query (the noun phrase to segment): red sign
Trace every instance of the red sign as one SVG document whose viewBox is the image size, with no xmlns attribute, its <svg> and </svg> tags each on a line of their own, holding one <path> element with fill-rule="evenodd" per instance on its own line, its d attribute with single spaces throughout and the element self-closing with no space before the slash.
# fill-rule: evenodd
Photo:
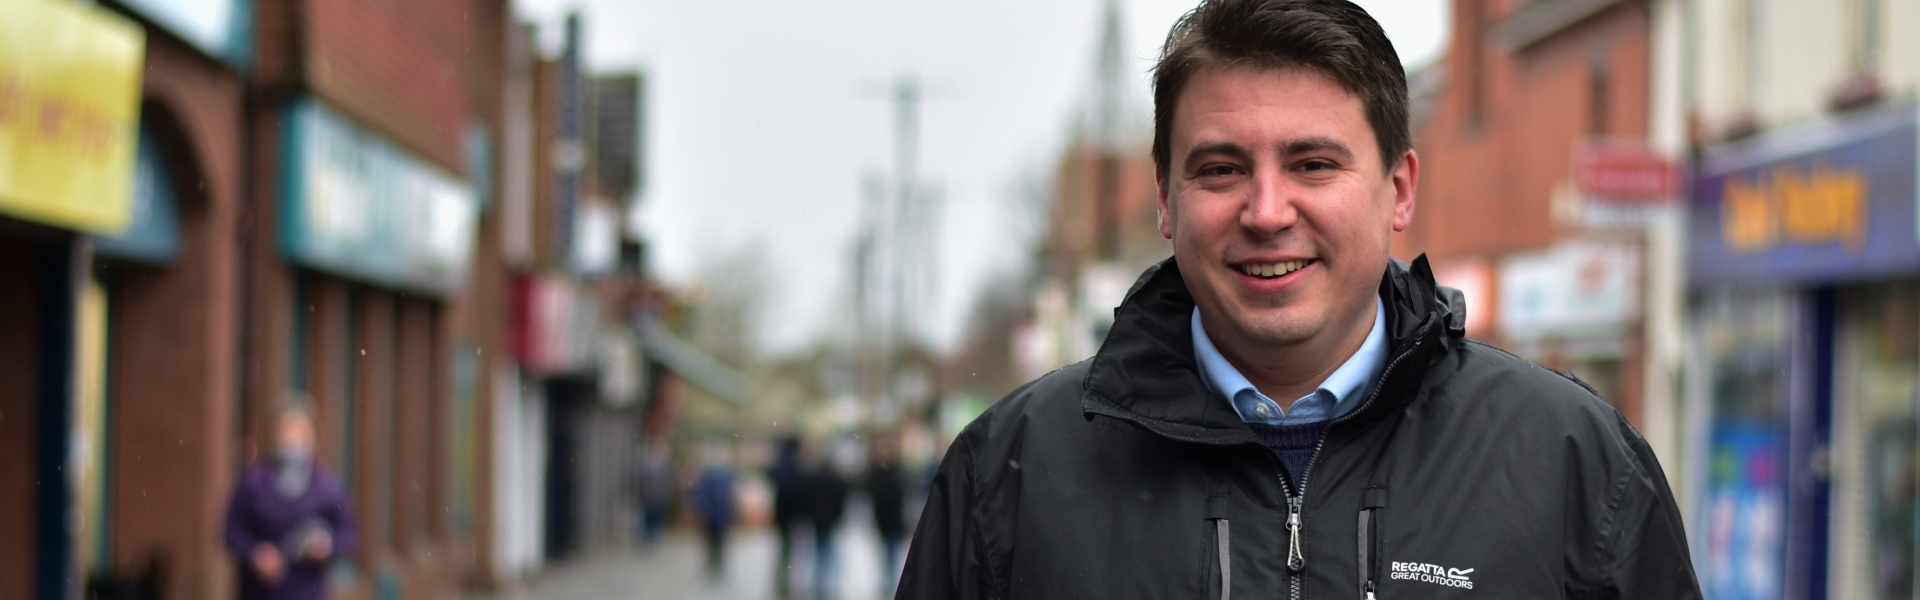
<svg viewBox="0 0 1920 600">
<path fill-rule="evenodd" d="M 1575 151 L 1574 166 L 1576 184 L 1582 195 L 1594 200 L 1645 203 L 1658 203 L 1670 201 L 1676 196 L 1679 186 L 1679 173 L 1673 162 L 1663 154 L 1643 145 L 1616 143 L 1594 143 L 1582 147 Z"/>
</svg>

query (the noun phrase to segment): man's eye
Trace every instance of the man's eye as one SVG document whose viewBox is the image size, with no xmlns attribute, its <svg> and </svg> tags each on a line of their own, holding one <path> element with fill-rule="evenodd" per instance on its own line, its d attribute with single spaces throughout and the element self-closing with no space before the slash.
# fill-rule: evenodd
<svg viewBox="0 0 1920 600">
<path fill-rule="evenodd" d="M 1202 168 L 1199 172 L 1199 176 L 1216 176 L 1231 175 L 1236 173 L 1238 169 L 1229 165 L 1213 165 Z"/>
<path fill-rule="evenodd" d="M 1334 169 L 1336 165 L 1326 161 L 1317 160 L 1307 162 L 1300 165 L 1299 169 L 1305 171 L 1322 171 Z"/>
</svg>

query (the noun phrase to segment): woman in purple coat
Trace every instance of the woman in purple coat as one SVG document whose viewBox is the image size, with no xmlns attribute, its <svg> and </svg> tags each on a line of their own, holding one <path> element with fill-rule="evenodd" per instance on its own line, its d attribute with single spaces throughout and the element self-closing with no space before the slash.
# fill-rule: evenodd
<svg viewBox="0 0 1920 600">
<path fill-rule="evenodd" d="M 321 600 L 326 598 L 327 567 L 334 558 L 348 555 L 354 550 L 357 531 L 341 484 L 331 473 L 319 467 L 314 457 L 315 426 L 309 413 L 291 407 L 282 411 L 277 420 L 274 454 L 260 464 L 252 465 L 242 473 L 230 504 L 224 528 L 224 541 L 241 565 L 240 598 L 244 600 Z"/>
</svg>

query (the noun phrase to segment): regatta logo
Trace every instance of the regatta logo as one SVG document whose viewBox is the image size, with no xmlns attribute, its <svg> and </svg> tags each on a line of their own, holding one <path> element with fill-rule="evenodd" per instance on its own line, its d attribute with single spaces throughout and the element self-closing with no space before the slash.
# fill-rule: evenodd
<svg viewBox="0 0 1920 600">
<path fill-rule="evenodd" d="M 1432 564 L 1415 562 L 1391 562 L 1390 579 L 1417 581 L 1465 589 L 1473 589 L 1473 582 L 1470 577 L 1475 569 L 1447 568 Z"/>
</svg>

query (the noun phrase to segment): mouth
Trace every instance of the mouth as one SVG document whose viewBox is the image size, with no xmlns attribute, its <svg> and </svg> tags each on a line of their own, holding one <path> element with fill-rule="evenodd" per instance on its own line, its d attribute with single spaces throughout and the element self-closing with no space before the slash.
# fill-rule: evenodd
<svg viewBox="0 0 1920 600">
<path fill-rule="evenodd" d="M 1245 263 L 1231 266 L 1245 275 L 1265 280 L 1279 279 L 1289 274 L 1311 265 L 1316 264 L 1318 260 L 1306 259 L 1268 263 Z"/>
</svg>

